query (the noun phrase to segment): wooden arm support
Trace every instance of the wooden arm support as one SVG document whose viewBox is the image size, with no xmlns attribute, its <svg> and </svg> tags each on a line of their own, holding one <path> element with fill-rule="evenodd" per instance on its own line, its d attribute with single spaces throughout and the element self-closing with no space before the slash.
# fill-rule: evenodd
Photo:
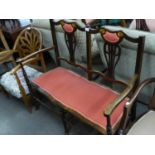
<svg viewBox="0 0 155 155">
<path fill-rule="evenodd" d="M 133 89 L 136 82 L 138 78 L 138 76 L 136 73 L 133 78 L 130 80 L 129 79 L 128 85 L 124 91 L 119 95 L 119 97 L 114 100 L 107 108 L 103 113 L 106 117 L 107 119 L 107 134 L 112 134 L 113 132 L 111 125 L 111 119 L 110 117 L 112 113 L 117 107 L 120 103 L 121 102 L 125 99 L 132 90 Z"/>
<path fill-rule="evenodd" d="M 11 57 L 14 52 L 14 50 L 8 50 L 0 52 L 0 62 L 3 61 L 4 61 Z"/>
<path fill-rule="evenodd" d="M 120 94 L 118 98 L 113 101 L 107 108 L 104 112 L 104 115 L 107 117 L 109 117 L 111 114 L 116 108 L 119 104 L 119 103 L 123 101 L 131 91 L 133 88 L 136 81 L 138 77 L 138 75 L 135 75 L 128 83 L 128 87 L 126 87 L 126 89 Z"/>
<path fill-rule="evenodd" d="M 133 104 L 140 92 L 145 86 L 153 82 L 155 82 L 155 78 L 150 78 L 148 79 L 143 81 L 136 90 L 133 95 L 129 102 L 127 102 L 124 108 L 124 110 L 121 122 L 120 129 L 120 134 L 122 134 L 126 131 L 125 130 L 127 122 L 128 115 Z M 152 98 L 152 100 L 150 104 L 152 105 L 149 105 L 154 107 L 152 108 L 155 108 L 154 104 L 155 100 L 154 102 L 155 96 L 155 92 Z"/>
<path fill-rule="evenodd" d="M 48 48 L 42 49 L 31 54 L 30 54 L 27 56 L 16 61 L 18 62 L 16 63 L 22 63 L 22 65 L 25 65 L 36 61 L 37 60 L 39 59 L 35 56 L 37 55 L 47 51 L 50 50 L 54 49 L 54 47 L 52 47 Z M 18 71 L 21 67 L 21 65 L 20 64 L 18 65 L 11 70 L 11 74 L 13 74 L 17 72 L 17 69 Z"/>
<path fill-rule="evenodd" d="M 29 63 L 36 62 L 36 60 L 39 60 L 35 57 L 33 58 L 31 58 L 23 62 L 22 65 L 31 64 Z M 11 70 L 11 74 L 15 74 L 21 67 L 21 65 L 19 64 Z"/>
<path fill-rule="evenodd" d="M 129 108 L 135 100 L 139 94 L 140 91 L 147 85 L 153 82 L 155 82 L 155 78 L 150 78 L 145 80 L 139 85 L 139 86 L 136 90 L 129 102 L 126 104 L 126 108 Z"/>
<path fill-rule="evenodd" d="M 37 55 L 50 50 L 54 49 L 54 46 L 53 46 L 49 48 L 45 48 L 38 51 L 34 52 L 33 53 L 28 55 L 29 56 L 25 56 L 25 57 L 18 60 L 17 59 L 17 63 L 21 63 Z"/>
</svg>

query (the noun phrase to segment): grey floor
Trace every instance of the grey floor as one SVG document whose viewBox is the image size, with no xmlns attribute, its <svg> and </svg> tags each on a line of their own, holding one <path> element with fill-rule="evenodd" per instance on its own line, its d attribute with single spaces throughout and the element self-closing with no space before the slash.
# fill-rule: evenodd
<svg viewBox="0 0 155 155">
<path fill-rule="evenodd" d="M 64 133 L 64 129 L 60 116 L 56 114 L 56 112 L 51 111 L 46 108 L 47 107 L 41 106 L 39 110 L 35 110 L 34 108 L 32 113 L 28 112 L 25 107 L 21 101 L 17 99 L 12 97 L 8 97 L 1 92 L 0 93 L 0 135 L 63 135 Z M 98 132 L 89 126 L 79 121 L 77 121 L 74 125 L 70 132 L 71 135 L 91 135 L 98 134 Z M 137 109 L 139 114 L 146 110 L 145 106 L 140 104 Z"/>
<path fill-rule="evenodd" d="M 42 106 L 41 106 L 39 110 L 34 109 L 32 113 L 29 113 L 25 108 L 21 101 L 12 97 L 7 98 L 9 97 L 5 96 L 1 91 L 0 94 L 0 135 L 63 135 L 64 133 L 64 129 L 60 116 L 53 112 Z M 97 131 L 86 125 L 81 122 L 76 122 L 76 123 L 73 127 L 70 132 L 70 134 L 75 135 L 87 135 L 98 134 Z"/>
</svg>

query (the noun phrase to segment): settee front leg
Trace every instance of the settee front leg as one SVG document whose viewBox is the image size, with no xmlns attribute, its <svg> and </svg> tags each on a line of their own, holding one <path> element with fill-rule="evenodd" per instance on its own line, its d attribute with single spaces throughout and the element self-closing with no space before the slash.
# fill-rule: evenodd
<svg viewBox="0 0 155 155">
<path fill-rule="evenodd" d="M 66 118 L 67 120 L 66 116 L 67 112 L 63 109 L 62 110 L 61 117 L 64 127 L 66 136 L 67 135 L 69 135 L 69 128 L 67 122 Z"/>
<path fill-rule="evenodd" d="M 111 125 L 110 116 L 108 115 L 106 115 L 107 119 L 107 124 L 106 128 L 107 132 L 108 135 L 112 135 L 112 129 Z"/>
<path fill-rule="evenodd" d="M 112 130 L 111 126 L 107 125 L 107 133 L 108 135 L 112 135 Z"/>
</svg>

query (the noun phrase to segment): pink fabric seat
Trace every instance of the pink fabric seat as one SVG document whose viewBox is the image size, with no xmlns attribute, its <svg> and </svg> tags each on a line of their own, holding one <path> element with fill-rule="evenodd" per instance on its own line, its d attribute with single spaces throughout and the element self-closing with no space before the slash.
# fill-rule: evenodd
<svg viewBox="0 0 155 155">
<path fill-rule="evenodd" d="M 90 81 L 73 72 L 68 70 L 61 67 L 57 67 L 57 68 L 45 73 L 38 77 L 33 80 L 33 83 L 42 89 L 49 95 L 62 104 L 64 107 L 69 109 L 79 114 L 84 118 L 92 123 L 96 125 L 104 130 L 106 129 L 106 118 L 103 114 L 103 113 L 105 109 L 113 100 L 119 96 L 119 94 L 109 88 L 101 86 L 100 85 Z M 116 109 L 113 113 L 111 119 L 111 123 L 113 127 L 119 120 L 122 114 L 124 105 L 127 101 L 127 99 L 125 99 Z"/>
</svg>

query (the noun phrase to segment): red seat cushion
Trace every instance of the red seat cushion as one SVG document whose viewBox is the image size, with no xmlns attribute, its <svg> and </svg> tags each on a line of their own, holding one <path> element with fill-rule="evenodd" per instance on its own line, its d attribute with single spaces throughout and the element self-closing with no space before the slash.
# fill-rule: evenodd
<svg viewBox="0 0 155 155">
<path fill-rule="evenodd" d="M 67 108 L 71 109 L 79 114 L 86 119 L 100 127 L 105 129 L 106 127 L 106 118 L 103 114 L 104 109 L 116 98 L 120 95 L 117 92 L 113 91 L 109 88 L 101 86 L 100 85 L 90 81 L 73 72 L 63 68 L 59 67 L 57 68 L 52 70 L 48 72 L 41 75 L 41 76 L 34 79 L 33 82 L 34 83 L 46 92 L 51 96 L 58 101 L 64 106 Z M 116 124 L 120 117 L 121 117 L 124 105 L 127 101 L 128 100 L 124 100 L 116 109 L 113 113 L 111 118 L 111 122 L 112 126 Z"/>
</svg>

